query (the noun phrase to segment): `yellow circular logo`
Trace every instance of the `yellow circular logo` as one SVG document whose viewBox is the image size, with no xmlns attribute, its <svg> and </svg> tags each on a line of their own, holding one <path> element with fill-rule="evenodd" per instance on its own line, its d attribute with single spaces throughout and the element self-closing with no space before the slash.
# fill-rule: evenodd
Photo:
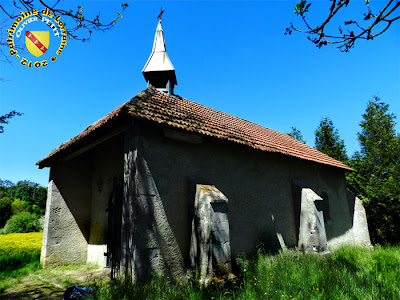
<svg viewBox="0 0 400 300">
<path fill-rule="evenodd" d="M 20 12 L 20 16 L 17 17 L 15 21 L 7 31 L 7 42 L 10 49 L 10 54 L 20 60 L 21 65 L 38 68 L 47 66 L 49 61 L 53 62 L 57 60 L 57 55 L 61 54 L 67 44 L 67 32 L 64 24 L 60 19 L 60 14 L 54 17 L 54 13 L 47 8 L 39 11 L 35 9 L 25 12 Z M 42 60 L 34 61 L 21 56 L 15 46 L 15 38 L 20 38 L 24 35 L 25 37 L 25 45 L 30 54 L 38 58 L 44 56 L 48 56 L 51 38 L 51 34 L 56 39 L 55 42 L 57 42 L 57 38 L 60 39 L 58 49 L 49 55 L 52 56 Z M 44 24 L 51 29 L 49 30 L 27 30 L 31 27 L 37 27 L 33 24 Z"/>
</svg>

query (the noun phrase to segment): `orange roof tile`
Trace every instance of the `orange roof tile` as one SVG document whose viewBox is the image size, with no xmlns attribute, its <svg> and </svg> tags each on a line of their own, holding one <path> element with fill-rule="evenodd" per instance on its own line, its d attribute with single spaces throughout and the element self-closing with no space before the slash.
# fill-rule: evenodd
<svg viewBox="0 0 400 300">
<path fill-rule="evenodd" d="M 322 153 L 287 135 L 261 126 L 245 120 L 207 107 L 180 97 L 168 95 L 150 87 L 133 98 L 87 128 L 77 136 L 62 144 L 43 159 L 36 164 L 41 167 L 45 162 L 56 154 L 60 154 L 76 142 L 84 138 L 116 116 L 129 114 L 135 118 L 148 120 L 159 124 L 163 124 L 182 129 L 191 132 L 233 142 L 264 151 L 277 153 L 344 169 L 353 171 L 353 169 L 342 163 Z"/>
</svg>

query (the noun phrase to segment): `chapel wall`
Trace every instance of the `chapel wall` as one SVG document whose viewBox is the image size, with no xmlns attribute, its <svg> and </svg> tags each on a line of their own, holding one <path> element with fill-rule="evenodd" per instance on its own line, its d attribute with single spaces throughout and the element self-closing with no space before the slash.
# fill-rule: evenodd
<svg viewBox="0 0 400 300">
<path fill-rule="evenodd" d="M 107 258 L 104 254 L 110 255 L 108 245 L 108 236 L 115 233 L 108 233 L 109 212 L 115 213 L 111 205 L 112 197 L 116 198 L 117 188 L 122 188 L 123 168 L 123 143 L 122 136 L 119 135 L 110 139 L 91 150 L 91 157 L 93 161 L 93 168 L 91 182 L 91 203 L 90 228 L 87 263 L 105 267 L 107 266 Z"/>
<path fill-rule="evenodd" d="M 41 262 L 44 266 L 50 265 L 85 264 L 87 259 L 87 248 L 89 235 L 90 221 L 91 195 L 91 160 L 84 156 L 80 156 L 72 159 L 66 162 L 60 162 L 51 168 L 45 219 L 42 247 Z"/>
<path fill-rule="evenodd" d="M 189 142 L 166 138 L 160 128 L 148 127 L 142 129 L 143 145 L 142 154 L 150 170 L 162 202 L 169 225 L 173 232 L 185 261 L 189 260 L 189 252 L 194 199 L 193 188 L 196 184 L 205 184 L 214 185 L 229 198 L 229 213 L 231 252 L 233 256 L 243 252 L 253 253 L 258 243 L 263 243 L 266 248 L 276 249 L 282 246 L 295 247 L 298 241 L 298 232 L 292 187 L 294 181 L 299 181 L 317 193 L 324 193 L 329 196 L 331 220 L 327 228 L 328 245 L 331 239 L 337 244 L 345 242 L 352 242 L 351 223 L 346 194 L 344 175 L 342 170 L 280 155 L 253 150 L 239 145 L 203 138 L 201 143 Z"/>
<path fill-rule="evenodd" d="M 99 145 L 93 150 L 91 155 L 93 160 L 93 171 L 91 181 L 91 187 L 92 191 L 91 198 L 90 233 L 89 240 L 89 244 L 98 245 L 106 244 L 108 217 L 108 208 L 116 180 L 122 180 L 123 176 L 123 144 L 121 136 L 117 136 Z"/>
</svg>

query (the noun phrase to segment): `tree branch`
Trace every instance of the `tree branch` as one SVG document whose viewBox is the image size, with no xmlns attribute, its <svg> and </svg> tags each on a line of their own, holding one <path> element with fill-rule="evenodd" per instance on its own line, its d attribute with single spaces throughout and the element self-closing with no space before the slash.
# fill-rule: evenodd
<svg viewBox="0 0 400 300">
<path fill-rule="evenodd" d="M 385 32 L 390 27 L 392 23 L 400 19 L 400 15 L 394 15 L 394 13 L 399 11 L 400 1 L 388 0 L 385 6 L 380 10 L 378 14 L 373 13 L 369 5 L 369 0 L 365 0 L 367 9 L 367 13 L 365 14 L 362 22 L 365 22 L 367 26 L 362 25 L 360 21 L 350 20 L 344 22 L 344 26 L 349 28 L 345 31 L 340 27 L 338 28 L 340 35 L 330 33 L 328 34 L 325 33 L 326 27 L 337 16 L 339 11 L 347 7 L 351 0 L 332 0 L 332 4 L 329 9 L 329 13 L 320 25 L 315 26 L 311 26 L 307 20 L 306 15 L 309 11 L 308 9 L 312 3 L 307 4 L 306 0 L 301 0 L 295 7 L 295 14 L 300 16 L 306 27 L 305 31 L 294 26 L 292 22 L 284 34 L 291 34 L 293 31 L 306 34 L 308 39 L 315 44 L 318 48 L 330 44 L 336 44 L 338 49 L 343 52 L 347 52 L 354 47 L 355 42 L 360 39 L 371 40 Z M 378 27 L 382 22 L 388 23 L 383 27 Z M 372 18 L 376 19 L 371 24 L 367 22 Z"/>
<path fill-rule="evenodd" d="M 28 10 L 37 9 L 39 12 L 39 16 L 41 18 L 40 11 L 43 7 L 52 11 L 56 15 L 60 15 L 64 17 L 63 23 L 68 24 L 75 24 L 72 26 L 66 28 L 68 36 L 73 39 L 83 41 L 87 41 L 91 38 L 92 30 L 101 31 L 105 31 L 111 29 L 118 21 L 118 19 L 123 17 L 123 13 L 128 7 L 127 3 L 121 5 L 122 11 L 117 13 L 116 18 L 108 22 L 104 22 L 100 20 L 100 16 L 98 13 L 95 18 L 90 18 L 83 14 L 83 7 L 77 6 L 76 10 L 67 10 L 56 8 L 61 2 L 61 0 L 56 1 L 54 5 L 50 6 L 46 0 L 13 0 L 14 6 L 15 7 L 21 10 Z M 0 6 L 1 10 L 11 19 L 15 19 L 18 15 L 13 15 L 9 12 L 1 5 Z"/>
</svg>

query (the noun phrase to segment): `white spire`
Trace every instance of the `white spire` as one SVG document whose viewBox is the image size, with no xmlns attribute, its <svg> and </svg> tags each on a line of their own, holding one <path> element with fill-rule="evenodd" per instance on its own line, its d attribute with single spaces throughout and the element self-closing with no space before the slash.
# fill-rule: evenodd
<svg viewBox="0 0 400 300">
<path fill-rule="evenodd" d="M 175 70 L 167 54 L 166 50 L 163 30 L 160 19 L 158 23 L 155 35 L 154 40 L 152 51 L 142 71 L 144 77 L 146 81 L 148 86 L 152 86 L 161 91 L 169 94 L 173 94 L 174 90 L 174 86 L 177 85 Z M 163 11 L 161 9 L 160 17 Z"/>
<path fill-rule="evenodd" d="M 143 73 L 147 72 L 160 71 L 173 71 L 175 70 L 167 54 L 165 44 L 163 29 L 161 23 L 161 19 L 158 23 L 155 35 L 154 40 L 152 51 L 142 71 Z"/>
</svg>

